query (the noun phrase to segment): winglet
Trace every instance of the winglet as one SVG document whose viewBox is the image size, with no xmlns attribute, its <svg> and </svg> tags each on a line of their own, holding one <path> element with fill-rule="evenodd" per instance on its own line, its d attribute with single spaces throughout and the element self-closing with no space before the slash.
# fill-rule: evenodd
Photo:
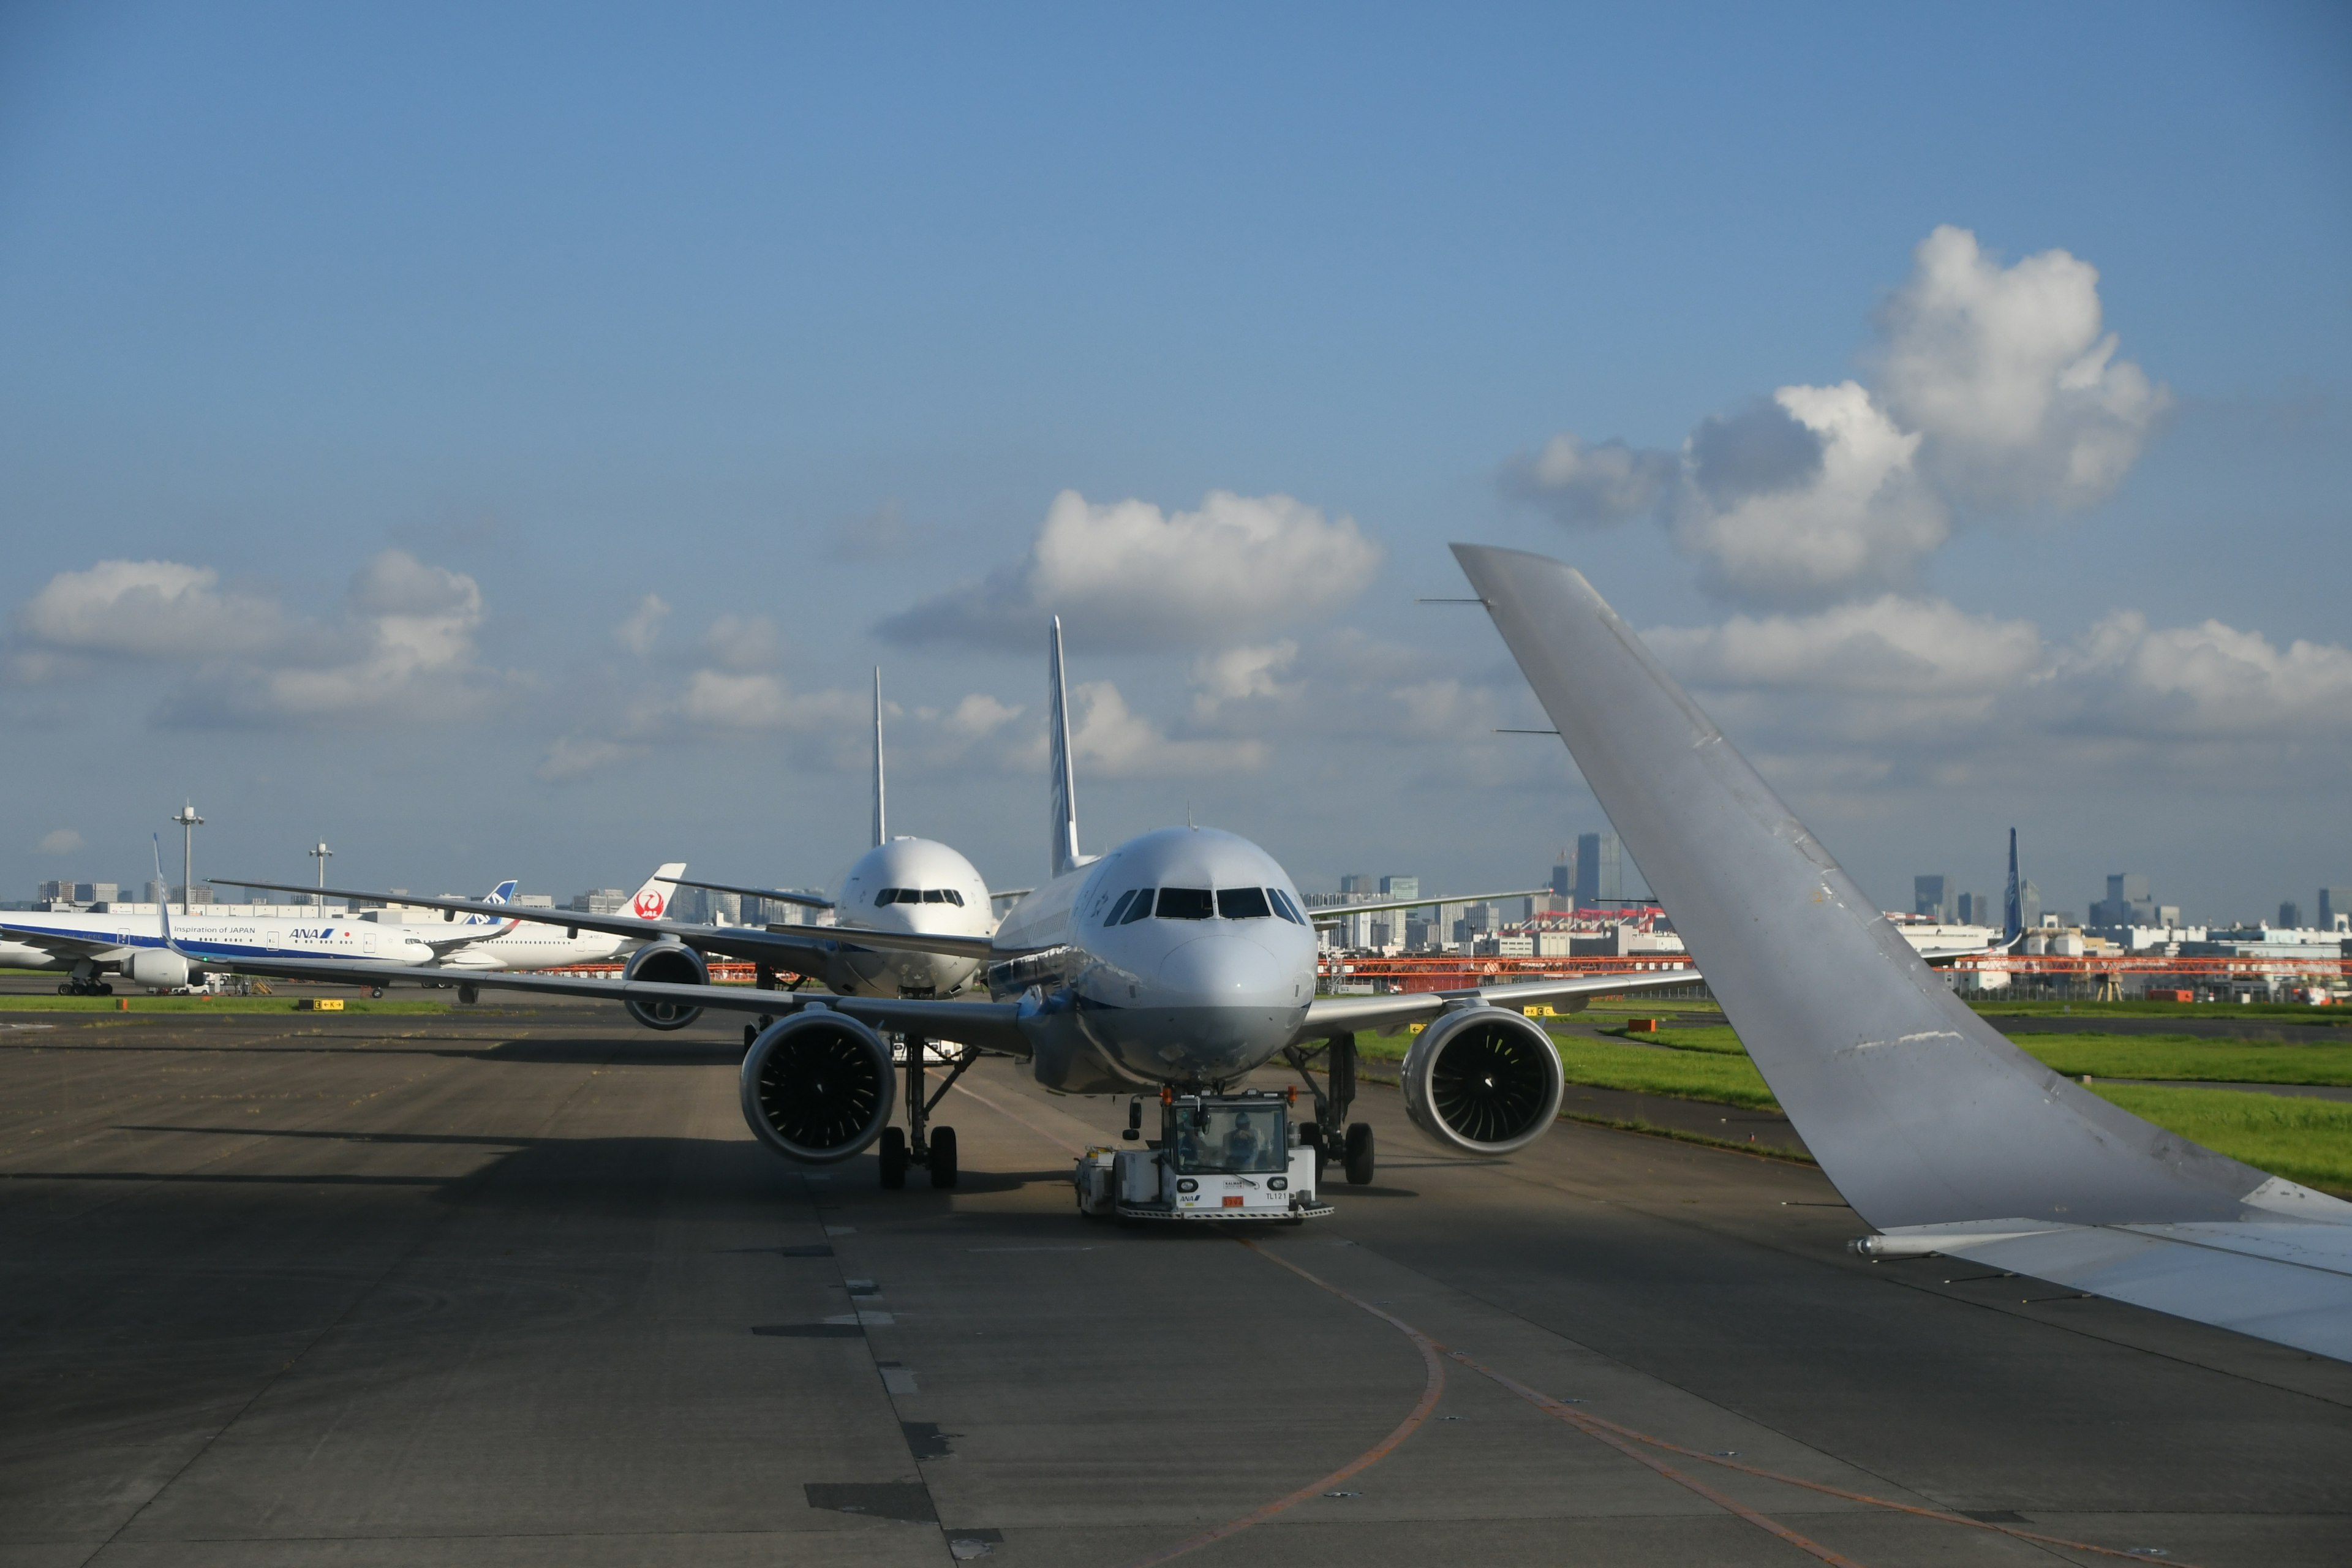
<svg viewBox="0 0 2352 1568">
<path fill-rule="evenodd" d="M 2266 1174 L 2132 1116 L 2026 1056 L 1971 1011 L 1924 962 L 1585 579 L 1564 563 L 1522 552 L 1455 544 L 1454 553 L 1591 789 L 1668 912 L 1755 1063 L 1829 1177 L 1866 1222 L 1880 1228 L 1996 1219 L 2084 1225 L 2238 1219 Z"/>
<path fill-rule="evenodd" d="M 1057 615 L 1052 620 L 1049 635 L 1049 700 L 1048 710 L 1050 788 L 1051 876 L 1059 878 L 1081 864 L 1075 817 L 1074 788 L 1066 700 L 1061 624 Z"/>
<path fill-rule="evenodd" d="M 874 675 L 873 717 L 874 742 L 873 845 L 877 847 L 887 842 L 887 825 L 881 683 L 881 669 L 877 666 Z"/>
</svg>

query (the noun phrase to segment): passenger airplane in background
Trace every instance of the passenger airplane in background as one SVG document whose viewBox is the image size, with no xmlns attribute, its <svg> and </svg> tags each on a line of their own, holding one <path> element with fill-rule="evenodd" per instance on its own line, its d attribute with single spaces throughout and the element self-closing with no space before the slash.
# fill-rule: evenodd
<svg viewBox="0 0 2352 1568">
<path fill-rule="evenodd" d="M 230 904 L 185 909 L 173 926 L 178 947 L 203 959 L 299 956 L 356 960 L 397 965 L 442 964 L 480 944 L 495 942 L 516 929 L 504 909 L 518 883 L 504 880 L 462 919 L 436 926 L 383 923 L 325 910 L 310 915 L 253 914 Z M 58 990 L 64 994 L 108 994 L 114 976 L 148 988 L 173 989 L 188 984 L 184 969 L 168 959 L 160 913 L 128 910 L 13 912 L 0 916 L 0 965 L 68 972 Z"/>
<path fill-rule="evenodd" d="M 502 921 L 500 931 L 451 953 L 441 965 L 451 970 L 536 970 L 592 963 L 619 956 L 649 939 L 642 929 L 634 935 L 609 930 L 587 931 L 519 917 L 519 910 Z M 625 909 L 638 922 L 660 920 L 667 914 L 687 863 L 665 863 L 633 894 Z M 484 903 L 506 906 L 516 884 L 509 882 Z M 449 910 L 450 919 L 478 920 L 488 918 L 476 911 L 460 916 Z M 560 911 L 554 920 L 567 918 Z"/>
<path fill-rule="evenodd" d="M 783 1016 L 752 1029 L 741 1076 L 743 1110 L 755 1133 L 779 1154 L 812 1163 L 836 1163 L 882 1141 L 884 1182 L 902 1176 L 909 1145 L 891 1121 L 897 1088 L 893 1034 L 906 1036 L 909 1119 L 919 1146 L 923 1119 L 947 1086 L 926 1098 L 921 1066 L 929 1042 L 956 1043 L 949 1083 L 983 1052 L 1021 1058 L 1045 1088 L 1068 1093 L 1221 1090 L 1281 1057 L 1300 1071 L 1323 1055 L 1331 1089 L 1307 1079 L 1319 1109 L 1312 1136 L 1361 1184 L 1372 1179 L 1371 1128 L 1360 1122 L 1340 1131 L 1355 1087 L 1355 1033 L 1424 1024 L 1402 1070 L 1409 1109 L 1417 1125 L 1450 1149 L 1488 1156 L 1517 1150 L 1550 1128 L 1562 1098 L 1563 1070 L 1548 1034 L 1519 1008 L 1696 982 L 1687 967 L 1396 995 L 1318 998 L 1317 937 L 1291 879 L 1263 848 L 1230 833 L 1184 826 L 1145 834 L 1097 858 L 1078 852 L 1059 619 L 1049 629 L 1050 882 L 1016 901 L 992 934 L 977 874 L 959 887 L 947 874 L 970 866 L 940 847 L 882 842 L 845 884 L 845 923 L 830 937 L 667 926 L 680 941 L 643 949 L 621 981 L 485 974 L 481 986 L 616 1000 L 654 1026 L 682 1026 L 705 1006 Z M 710 987 L 698 947 L 819 975 L 837 993 L 822 998 Z M 949 998 L 952 984 L 888 985 L 901 971 L 850 945 L 933 955 L 924 975 L 963 977 L 982 964 L 989 1000 Z M 896 911 L 968 915 L 968 930 L 877 928 Z M 954 1184 L 953 1139 L 941 1128 L 930 1166 L 935 1185 Z M 962 902 L 908 901 L 904 889 L 919 882 L 959 890 Z M 246 965 L 259 973 L 333 977 L 333 964 Z M 1503 895 L 1476 894 L 1402 900 L 1400 909 Z"/>
</svg>

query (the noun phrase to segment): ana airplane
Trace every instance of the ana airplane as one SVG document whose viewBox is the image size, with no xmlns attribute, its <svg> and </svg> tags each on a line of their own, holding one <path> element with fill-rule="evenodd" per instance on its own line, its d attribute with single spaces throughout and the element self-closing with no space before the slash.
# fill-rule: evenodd
<svg viewBox="0 0 2352 1568">
<path fill-rule="evenodd" d="M 515 927 L 501 910 L 518 883 L 505 880 L 465 916 L 438 929 L 389 924 L 324 911 L 313 916 L 253 915 L 226 905 L 184 910 L 174 928 L 179 952 L 202 962 L 234 958 L 313 957 L 400 966 L 443 964 L 476 945 L 498 941 Z M 60 994 L 111 994 L 111 976 L 148 989 L 173 991 L 190 984 L 189 970 L 168 949 L 161 913 L 96 911 L 29 912 L 0 917 L 0 965 L 68 971 Z"/>
<path fill-rule="evenodd" d="M 1024 1059 L 1039 1083 L 1065 1093 L 1160 1093 L 1164 1134 L 1150 1152 L 1129 1151 L 1118 1213 L 1135 1218 L 1295 1218 L 1317 1212 L 1313 1188 L 1325 1157 L 1344 1158 L 1350 1182 L 1370 1183 L 1376 1164 L 1370 1126 L 1345 1121 L 1355 1089 L 1356 1032 L 1423 1026 L 1402 1068 L 1408 1107 L 1417 1125 L 1447 1148 L 1482 1155 L 1509 1153 L 1549 1129 L 1563 1096 L 1561 1064 L 1547 1033 L 1522 1011 L 1536 1003 L 1580 1006 L 1589 996 L 1695 983 L 1690 968 L 1379 996 L 1317 997 L 1317 939 L 1291 879 L 1265 850 L 1233 834 L 1190 826 L 1149 832 L 1097 858 L 1078 852 L 1059 620 L 1049 636 L 1050 882 L 1017 901 L 992 934 L 845 926 L 823 943 L 787 926 L 772 932 L 678 931 L 678 945 L 644 949 L 621 981 L 484 975 L 482 985 L 617 1000 L 655 1026 L 678 1027 L 707 1006 L 771 1014 L 751 1034 L 740 1077 L 742 1110 L 755 1134 L 777 1153 L 809 1163 L 836 1163 L 880 1142 L 883 1182 L 898 1185 L 909 1162 L 928 1159 L 934 1185 L 955 1184 L 953 1130 L 924 1131 L 929 1110 L 983 1052 Z M 860 986 L 849 943 L 984 963 L 987 1001 Z M 688 943 L 848 982 L 826 998 L 749 994 L 702 985 L 702 960 Z M 1318 1110 L 1316 1121 L 1292 1127 L 1283 1100 L 1238 1092 L 1246 1075 L 1280 1058 L 1299 1071 Z M 897 1087 L 892 1034 L 905 1037 L 910 1137 L 892 1123 Z M 928 1097 L 924 1064 L 935 1043 L 949 1070 Z M 331 976 L 334 965 L 279 963 L 256 972 Z M 871 913 L 943 908 L 898 896 L 871 905 Z M 1183 1165 L 1211 1133 L 1229 1147 Z M 677 953 L 675 970 L 655 973 L 651 954 Z M 1250 1153 L 1237 1165 L 1230 1144 L 1240 1132 Z M 1328 1089 L 1306 1070 L 1320 1057 Z M 984 891 L 963 905 L 984 918 Z M 1458 901 L 1423 896 L 1394 907 Z M 1109 1212 L 1093 1177 L 1095 1212 Z"/>
</svg>

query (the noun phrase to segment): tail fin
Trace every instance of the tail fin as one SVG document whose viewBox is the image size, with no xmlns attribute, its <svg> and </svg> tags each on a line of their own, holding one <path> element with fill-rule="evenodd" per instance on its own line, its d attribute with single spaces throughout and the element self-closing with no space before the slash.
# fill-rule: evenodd
<svg viewBox="0 0 2352 1568">
<path fill-rule="evenodd" d="M 493 904 L 504 904 L 513 898 L 519 886 L 519 879 L 509 879 L 500 883 L 484 898 L 483 902 Z"/>
<path fill-rule="evenodd" d="M 629 911 L 638 919 L 650 921 L 665 918 L 676 892 L 676 880 L 686 868 L 686 863 L 665 863 L 635 893 L 630 903 Z"/>
<path fill-rule="evenodd" d="M 1051 875 L 1058 879 L 1084 861 L 1078 851 L 1060 619 L 1054 616 L 1049 636 L 1049 686 L 1048 721 L 1051 849 L 1050 859 Z"/>
<path fill-rule="evenodd" d="M 875 669 L 873 717 L 874 728 L 874 773 L 873 843 L 877 847 L 887 842 L 887 825 L 881 683 L 881 672 L 878 667 Z"/>
</svg>

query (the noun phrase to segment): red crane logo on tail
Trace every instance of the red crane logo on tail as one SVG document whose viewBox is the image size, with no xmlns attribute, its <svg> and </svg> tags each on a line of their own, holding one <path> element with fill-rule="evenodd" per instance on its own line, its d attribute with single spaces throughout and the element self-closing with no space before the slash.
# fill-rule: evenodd
<svg viewBox="0 0 2352 1568">
<path fill-rule="evenodd" d="M 663 911 L 665 901 L 663 895 L 656 889 L 649 888 L 636 894 L 633 906 L 634 911 L 637 918 L 649 921 L 658 918 Z"/>
</svg>

